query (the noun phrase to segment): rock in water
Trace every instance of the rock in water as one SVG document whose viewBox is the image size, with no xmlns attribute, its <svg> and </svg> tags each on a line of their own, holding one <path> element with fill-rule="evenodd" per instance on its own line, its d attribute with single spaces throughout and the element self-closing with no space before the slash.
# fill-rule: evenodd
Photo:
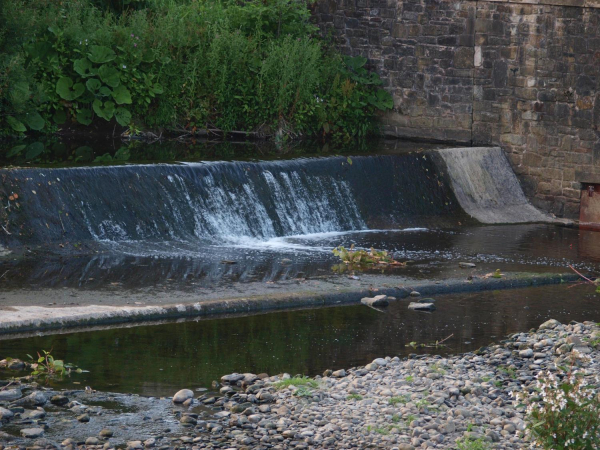
<svg viewBox="0 0 600 450">
<path fill-rule="evenodd" d="M 361 303 L 362 303 L 368 306 L 388 306 L 389 304 L 388 297 L 385 295 L 378 295 L 374 297 L 366 297 L 361 299 Z"/>
<path fill-rule="evenodd" d="M 22 394 L 21 390 L 19 389 L 7 389 L 9 390 L 0 391 L 0 401 L 8 401 L 15 400 L 21 398 Z"/>
<path fill-rule="evenodd" d="M 41 428 L 29 428 L 25 429 L 20 429 L 21 434 L 24 438 L 33 439 L 43 436 L 44 432 L 45 431 Z"/>
<path fill-rule="evenodd" d="M 415 310 L 420 311 L 418 310 L 427 311 L 434 311 L 436 308 L 434 304 L 433 303 L 429 303 L 411 302 L 408 306 L 409 309 Z"/>
<path fill-rule="evenodd" d="M 466 262 L 459 262 L 459 267 L 464 268 L 475 268 L 476 266 L 475 264 Z"/>
<path fill-rule="evenodd" d="M 193 398 L 194 394 L 192 390 L 187 389 L 183 389 L 179 391 L 173 396 L 172 402 L 178 404 L 183 403 L 187 400 Z"/>
</svg>

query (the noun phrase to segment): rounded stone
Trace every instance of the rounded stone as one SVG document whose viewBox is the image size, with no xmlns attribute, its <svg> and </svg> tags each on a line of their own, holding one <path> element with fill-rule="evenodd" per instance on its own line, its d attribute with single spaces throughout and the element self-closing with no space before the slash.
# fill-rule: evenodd
<svg viewBox="0 0 600 450">
<path fill-rule="evenodd" d="M 194 394 L 192 390 L 188 389 L 183 389 L 179 391 L 173 396 L 172 402 L 177 404 L 184 403 L 185 401 L 194 397 Z M 138 441 L 133 441 L 136 442 Z"/>
</svg>

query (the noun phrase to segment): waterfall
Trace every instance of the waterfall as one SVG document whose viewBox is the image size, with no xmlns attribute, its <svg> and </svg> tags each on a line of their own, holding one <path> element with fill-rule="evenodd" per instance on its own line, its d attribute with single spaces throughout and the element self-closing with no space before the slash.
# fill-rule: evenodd
<svg viewBox="0 0 600 450">
<path fill-rule="evenodd" d="M 311 158 L 282 161 L 248 162 L 223 162 L 62 168 L 0 169 L 3 181 L 0 196 L 3 205 L 2 220 L 9 234 L 4 233 L 2 245 L 13 246 L 71 241 L 124 242 L 140 241 L 225 242 L 246 238 L 262 240 L 283 236 L 405 226 L 425 226 L 446 221 L 453 224 L 460 220 L 468 220 L 458 204 L 448 182 L 437 168 L 435 158 L 425 153 L 411 153 L 399 155 Z"/>
</svg>

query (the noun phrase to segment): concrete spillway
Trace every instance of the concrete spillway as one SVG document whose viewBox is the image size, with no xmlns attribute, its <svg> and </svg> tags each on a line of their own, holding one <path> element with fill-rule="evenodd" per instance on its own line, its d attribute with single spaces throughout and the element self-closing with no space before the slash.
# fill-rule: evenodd
<svg viewBox="0 0 600 450">
<path fill-rule="evenodd" d="M 489 224 L 539 222 L 553 222 L 555 219 L 541 212 L 529 203 L 502 149 L 497 147 L 482 147 L 478 148 L 458 148 L 441 150 L 437 151 L 445 163 L 454 193 L 465 212 L 482 223 Z"/>
</svg>

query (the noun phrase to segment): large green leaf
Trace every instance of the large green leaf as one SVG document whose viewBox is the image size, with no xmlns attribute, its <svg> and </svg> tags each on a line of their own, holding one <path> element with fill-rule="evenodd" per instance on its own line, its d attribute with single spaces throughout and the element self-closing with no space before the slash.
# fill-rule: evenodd
<svg viewBox="0 0 600 450">
<path fill-rule="evenodd" d="M 119 85 L 119 86 L 113 89 L 112 95 L 116 103 L 120 105 L 125 104 L 131 104 L 132 100 L 130 91 L 123 85 Z"/>
<path fill-rule="evenodd" d="M 383 89 L 378 89 L 374 95 L 369 98 L 369 103 L 381 110 L 392 109 L 394 105 L 393 98 L 388 92 Z"/>
<path fill-rule="evenodd" d="M 10 100 L 15 104 L 22 104 L 29 100 L 31 94 L 28 83 L 23 81 L 19 81 L 21 82 L 16 82 L 9 85 L 9 92 Z"/>
<path fill-rule="evenodd" d="M 101 64 L 112 61 L 116 58 L 116 54 L 113 50 L 109 48 L 104 46 L 92 45 L 88 54 L 89 59 L 94 63 Z"/>
<path fill-rule="evenodd" d="M 161 85 L 157 83 L 156 83 L 151 89 L 154 94 L 162 94 L 164 91 Z"/>
<path fill-rule="evenodd" d="M 93 149 L 88 146 L 81 146 L 75 150 L 76 161 L 90 161 L 93 156 Z"/>
<path fill-rule="evenodd" d="M 367 60 L 367 58 L 361 56 L 358 56 L 354 57 L 345 57 L 344 60 L 346 64 L 349 68 L 353 70 L 357 70 L 361 68 L 366 64 Z"/>
<path fill-rule="evenodd" d="M 101 96 L 108 97 L 112 96 L 112 90 L 106 86 L 102 86 L 99 90 L 99 93 Z"/>
<path fill-rule="evenodd" d="M 25 121 L 29 128 L 36 131 L 39 131 L 43 129 L 45 125 L 45 121 L 41 116 L 39 113 L 35 112 L 31 113 L 28 113 L 25 118 Z"/>
<path fill-rule="evenodd" d="M 92 75 L 91 68 L 92 70 L 92 63 L 87 59 L 89 58 L 82 58 L 74 61 L 74 70 L 80 75 L 84 77 L 87 77 Z"/>
<path fill-rule="evenodd" d="M 64 109 L 59 109 L 58 111 L 57 109 L 53 115 L 53 119 L 55 123 L 60 125 L 61 124 L 65 123 L 67 119 L 67 117 L 66 113 Z"/>
<path fill-rule="evenodd" d="M 81 124 L 86 126 L 91 124 L 92 120 L 92 111 L 88 109 L 84 109 L 86 110 L 82 110 L 77 113 L 77 121 Z"/>
<path fill-rule="evenodd" d="M 115 113 L 115 118 L 118 123 L 123 126 L 127 126 L 131 122 L 132 116 L 131 114 L 126 108 L 122 107 L 118 107 Z"/>
<path fill-rule="evenodd" d="M 72 78 L 66 77 L 61 77 L 58 81 L 56 87 L 56 93 L 64 99 L 70 101 L 74 100 L 80 96 L 85 92 L 85 86 L 80 83 L 73 84 Z"/>
<path fill-rule="evenodd" d="M 86 80 L 86 86 L 91 92 L 95 92 L 102 87 L 102 84 L 99 79 L 93 78 Z"/>
<path fill-rule="evenodd" d="M 97 99 L 93 103 L 93 108 L 97 115 L 103 118 L 108 121 L 112 119 L 115 111 L 115 106 L 114 102 L 110 101 L 103 102 Z"/>
<path fill-rule="evenodd" d="M 126 147 L 122 147 L 114 154 L 113 159 L 116 160 L 125 161 L 129 159 L 130 157 L 130 152 L 128 148 Z"/>
<path fill-rule="evenodd" d="M 44 150 L 44 144 L 40 142 L 34 142 L 27 147 L 26 156 L 25 154 L 26 159 L 31 160 L 42 154 Z"/>
<path fill-rule="evenodd" d="M 6 155 L 6 157 L 11 158 L 11 157 L 19 155 L 27 146 L 25 145 L 18 145 L 11 148 Z"/>
<path fill-rule="evenodd" d="M 107 64 L 103 64 L 98 70 L 98 74 L 104 83 L 112 87 L 117 87 L 120 83 L 120 75 L 119 71 L 115 68 Z"/>
<path fill-rule="evenodd" d="M 19 132 L 25 132 L 26 128 L 24 124 L 12 116 L 6 116 L 6 119 L 8 124 L 14 131 Z"/>
</svg>

